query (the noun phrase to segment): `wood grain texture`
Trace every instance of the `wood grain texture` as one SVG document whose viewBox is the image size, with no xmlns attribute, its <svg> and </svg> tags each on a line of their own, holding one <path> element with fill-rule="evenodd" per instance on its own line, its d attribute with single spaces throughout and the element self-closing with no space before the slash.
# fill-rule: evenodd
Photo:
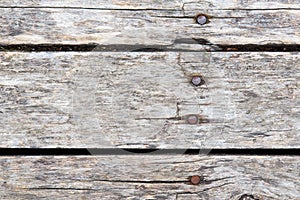
<svg viewBox="0 0 300 200">
<path fill-rule="evenodd" d="M 251 0 L 247 1 L 207 1 L 167 1 L 163 3 L 154 1 L 102 1 L 85 1 L 81 0 L 71 1 L 1 1 L 1 14 L 0 21 L 2 25 L 0 29 L 0 44 L 20 44 L 25 43 L 35 44 L 52 43 L 63 44 L 82 44 L 93 43 L 109 45 L 113 44 L 142 45 L 162 45 L 177 46 L 176 40 L 184 38 L 204 38 L 212 44 L 299 44 L 300 38 L 299 24 L 300 18 L 299 1 L 267 1 L 259 2 Z M 204 13 L 211 16 L 210 23 L 203 26 L 196 24 L 193 18 L 199 13 Z"/>
<path fill-rule="evenodd" d="M 116 156 L 110 155 L 108 156 L 86 157 L 0 157 L 0 164 L 1 173 L 0 178 L 0 195 L 2 199 L 118 199 L 198 199 L 221 200 L 226 199 L 237 200 L 244 195 L 252 195 L 254 199 L 264 200 L 275 199 L 287 199 L 296 200 L 300 198 L 300 189 L 299 184 L 300 178 L 299 157 L 255 156 L 206 156 L 202 157 L 196 155 L 160 156 L 140 155 Z M 189 184 L 189 177 L 194 175 L 204 176 L 204 180 L 198 185 Z"/>
<path fill-rule="evenodd" d="M 300 148 L 299 122 L 299 72 L 300 66 L 299 53 L 228 53 L 224 52 L 182 53 L 171 52 L 143 53 L 100 52 L 22 53 L 0 53 L 0 147 L 33 147 L 37 148 L 56 147 L 110 148 L 114 147 L 129 148 Z M 186 117 L 193 113 L 210 122 L 194 125 L 187 124 Z M 197 87 L 190 84 L 191 76 L 196 73 L 202 75 L 207 84 Z"/>
</svg>

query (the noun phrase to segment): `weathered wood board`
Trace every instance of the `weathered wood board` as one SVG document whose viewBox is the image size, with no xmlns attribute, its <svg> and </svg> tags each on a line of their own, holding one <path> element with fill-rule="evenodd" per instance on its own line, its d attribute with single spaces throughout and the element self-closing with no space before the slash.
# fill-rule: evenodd
<svg viewBox="0 0 300 200">
<path fill-rule="evenodd" d="M 207 1 L 189 0 L 169 0 L 165 1 L 131 0 L 0 0 L 0 52 L 0 75 L 0 148 L 14 152 L 14 148 L 30 152 L 48 148 L 77 151 L 71 148 L 85 148 L 94 156 L 6 156 L 0 151 L 0 199 L 128 199 L 219 200 L 223 199 L 238 200 L 300 199 L 300 156 L 270 156 L 238 155 L 244 149 L 263 149 L 265 153 L 272 149 L 284 151 L 300 148 L 300 103 L 299 99 L 300 61 L 299 47 L 300 43 L 300 0 L 211 0 Z M 156 154 L 97 155 L 97 151 L 110 150 L 116 154 L 116 148 L 125 148 L 174 150 L 176 154 L 169 155 L 161 151 Z M 236 155 L 204 155 L 214 148 L 220 150 L 235 149 Z M 196 23 L 194 17 L 201 13 L 209 16 L 209 23 L 202 25 Z M 197 74 L 206 83 L 197 87 L 191 84 L 191 78 Z M 255 51 L 268 51 L 274 47 L 273 52 L 227 52 L 232 50 L 245 51 L 245 46 L 255 46 Z M 180 155 L 184 149 L 200 149 L 200 155 Z M 189 115 L 198 116 L 200 120 L 198 124 L 188 124 L 187 119 Z M 200 184 L 193 185 L 189 179 L 196 174 L 202 177 Z M 12 50 L 18 50 L 27 45 L 26 51 L 62 51 L 58 52 L 8 52 Z M 70 45 L 77 46 L 72 52 L 61 52 Z M 78 49 L 96 47 L 89 52 L 78 52 Z"/>
<path fill-rule="evenodd" d="M 0 34 L 0 44 L 7 44 L 55 44 L 84 44 L 93 43 L 109 45 L 113 44 L 142 45 L 163 45 L 176 46 L 177 39 L 188 38 L 206 39 L 212 44 L 299 44 L 300 38 L 300 30 L 299 26 L 300 8 L 298 0 L 288 1 L 278 0 L 258 2 L 253 0 L 245 1 L 186 1 L 164 1 L 164 3 L 152 1 L 87 1 L 83 0 L 71 1 L 48 0 L 30 1 L 1 1 Z M 203 26 L 196 24 L 193 18 L 200 12 L 211 16 L 210 23 Z"/>
<path fill-rule="evenodd" d="M 95 0 L 70 0 L 66 1 L 58 0 L 0 0 L 0 6 L 6 8 L 14 7 L 31 8 L 67 8 L 90 9 L 109 9 L 122 10 L 126 9 L 141 10 L 159 10 L 163 9 L 174 10 L 182 10 L 188 6 L 193 6 L 194 9 L 233 9 L 231 10 L 240 9 L 258 9 L 262 10 L 275 9 L 291 9 L 289 10 L 300 9 L 299 0 L 264 0 L 260 1 L 252 0 L 236 0 L 232 1 L 218 0 L 201 1 L 195 0 L 170 0 L 162 2 L 157 1 L 141 0 Z"/>
<path fill-rule="evenodd" d="M 300 66 L 299 53 L 279 53 L 199 52 L 158 52 L 154 53 L 128 52 L 78 52 L 38 53 L 2 52 L 0 56 L 0 147 L 26 147 L 45 148 L 49 147 L 84 148 L 110 148 L 114 147 L 129 148 L 300 148 L 299 120 L 299 86 Z M 186 116 L 195 113 L 209 122 L 195 125 L 187 124 Z M 196 88 L 190 83 L 192 75 L 196 73 L 201 74 L 206 83 Z"/>
<path fill-rule="evenodd" d="M 116 156 L 111 155 L 107 156 L 81 157 L 0 157 L 0 164 L 0 195 L 2 199 L 118 199 L 196 199 L 224 199 L 239 200 L 242 195 L 251 195 L 256 199 L 291 199 L 296 200 L 300 198 L 300 169 L 298 157 L 259 156 L 198 156 L 194 155 L 160 156 L 140 155 Z M 194 185 L 189 182 L 190 177 L 196 175 L 202 176 L 204 180 L 198 185 Z"/>
</svg>

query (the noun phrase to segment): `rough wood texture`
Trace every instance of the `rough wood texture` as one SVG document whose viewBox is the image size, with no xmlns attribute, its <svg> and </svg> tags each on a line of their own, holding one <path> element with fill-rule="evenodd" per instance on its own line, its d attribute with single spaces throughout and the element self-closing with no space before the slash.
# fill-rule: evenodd
<svg viewBox="0 0 300 200">
<path fill-rule="evenodd" d="M 254 199 L 264 200 L 275 199 L 287 199 L 296 200 L 300 198 L 300 188 L 299 184 L 300 178 L 298 157 L 287 157 L 265 156 L 261 157 L 249 156 L 209 156 L 201 157 L 195 155 L 161 156 L 116 156 L 111 155 L 107 156 L 87 157 L 0 157 L 0 195 L 2 199 L 87 199 L 192 199 L 219 200 L 224 199 L 237 200 L 244 195 L 253 195 Z M 189 177 L 194 175 L 204 176 L 204 180 L 198 185 L 189 184 Z"/>
<path fill-rule="evenodd" d="M 92 43 L 105 44 L 120 44 L 167 45 L 176 46 L 176 39 L 189 38 L 204 38 L 213 44 L 264 44 L 268 43 L 285 44 L 299 44 L 300 38 L 299 20 L 300 16 L 299 0 L 289 1 L 278 0 L 259 2 L 252 0 L 227 2 L 229 1 L 164 1 L 164 3 L 146 0 L 142 1 L 87 1 L 83 0 L 69 1 L 50 0 L 28 1 L 0 1 L 1 22 L 0 43 L 5 44 L 39 43 L 80 44 Z M 204 13 L 211 16 L 210 23 L 203 26 L 196 24 L 192 18 L 199 13 Z"/>
<path fill-rule="evenodd" d="M 106 52 L 68 53 L 0 53 L 0 147 L 73 147 L 96 148 L 109 147 L 144 148 L 300 148 L 299 119 L 299 73 L 300 65 L 298 53 L 228 53 L 224 52 L 212 53 L 177 53 L 173 52 L 163 53 L 119 53 Z M 191 114 L 197 114 L 210 122 L 196 125 L 186 124 L 186 117 Z M 190 84 L 191 76 L 200 72 L 207 84 L 196 87 Z"/>
</svg>

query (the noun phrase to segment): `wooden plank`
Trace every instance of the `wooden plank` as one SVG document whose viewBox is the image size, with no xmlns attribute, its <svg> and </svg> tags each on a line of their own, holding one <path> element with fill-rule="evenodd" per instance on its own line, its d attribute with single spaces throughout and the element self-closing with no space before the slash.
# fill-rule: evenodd
<svg viewBox="0 0 300 200">
<path fill-rule="evenodd" d="M 140 0 L 92 0 L 67 0 L 69 1 L 56 0 L 0 0 L 0 6 L 7 8 L 13 7 L 36 8 L 80 8 L 80 9 L 84 8 L 89 9 L 89 8 L 100 9 L 131 9 L 142 10 L 140 9 L 149 10 L 165 9 L 174 10 L 182 10 L 183 8 L 193 6 L 194 9 L 263 9 L 300 9 L 299 0 L 265 0 L 261 1 L 251 0 L 237 0 L 233 1 L 217 0 L 202 1 L 192 0 L 179 0 L 165 1 L 162 3 L 158 1 Z"/>
<path fill-rule="evenodd" d="M 0 147 L 34 147 L 38 148 L 55 147 L 111 148 L 115 147 L 128 148 L 294 148 L 300 148 L 299 121 L 299 72 L 300 66 L 299 53 L 272 53 L 210 52 L 195 53 L 159 52 L 155 53 L 145 52 L 96 52 L 24 53 L 2 52 L 0 56 Z M 190 83 L 193 74 L 200 74 L 205 83 L 197 88 Z M 187 117 L 193 114 L 203 120 L 195 125 L 187 123 Z"/>
<path fill-rule="evenodd" d="M 153 156 L 148 155 L 138 156 L 131 155 L 125 156 L 111 156 L 79 157 L 0 157 L 1 176 L 0 195 L 3 199 L 71 199 L 178 199 L 230 199 L 237 200 L 252 199 L 291 199 L 295 200 L 300 198 L 300 188 L 299 184 L 300 178 L 299 157 L 273 156 L 207 156 L 187 155 L 167 156 L 169 155 Z M 190 177 L 196 175 L 202 176 L 203 180 L 198 185 L 194 185 L 189 182 Z"/>
<path fill-rule="evenodd" d="M 293 4 L 291 10 L 285 7 L 281 8 L 280 4 L 274 4 L 279 6 L 272 9 L 267 8 L 268 4 L 255 4 L 253 1 L 253 5 L 265 5 L 260 9 L 243 9 L 238 8 L 226 9 L 214 8 L 207 2 L 203 4 L 187 3 L 181 4 L 175 1 L 174 5 L 170 2 L 166 4 L 166 8 L 159 5 L 157 10 L 152 10 L 147 8 L 150 3 L 153 7 L 157 6 L 151 2 L 145 1 L 142 4 L 143 9 L 137 10 L 125 7 L 123 9 L 119 9 L 112 4 L 112 9 L 104 8 L 95 9 L 73 8 L 57 8 L 53 7 L 45 8 L 24 8 L 20 7 L 8 8 L 0 8 L 1 15 L 0 20 L 1 25 L 0 44 L 55 44 L 84 44 L 93 43 L 109 45 L 115 44 L 132 45 L 164 45 L 175 48 L 178 46 L 177 40 L 188 38 L 207 39 L 209 44 L 217 44 L 221 45 L 228 44 L 299 44 L 300 39 L 299 22 L 300 11 L 298 2 Z M 210 23 L 203 25 L 195 24 L 194 16 L 200 13 L 204 13 L 211 16 Z M 168 8 L 173 5 L 174 9 Z M 90 3 L 95 6 L 95 3 Z"/>
</svg>

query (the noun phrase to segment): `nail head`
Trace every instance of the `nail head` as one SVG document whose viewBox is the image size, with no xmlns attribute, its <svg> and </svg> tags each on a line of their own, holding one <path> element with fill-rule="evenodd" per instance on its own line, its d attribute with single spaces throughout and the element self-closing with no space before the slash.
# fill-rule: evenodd
<svg viewBox="0 0 300 200">
<path fill-rule="evenodd" d="M 207 16 L 203 14 L 200 14 L 196 16 L 196 22 L 201 25 L 203 25 L 207 23 L 208 21 Z"/>
<path fill-rule="evenodd" d="M 187 122 L 190 124 L 198 124 L 199 120 L 198 116 L 194 115 L 191 115 L 187 117 Z"/>
<path fill-rule="evenodd" d="M 241 200 L 259 200 L 257 199 L 252 195 L 245 194 L 243 195 L 238 199 Z"/>
<path fill-rule="evenodd" d="M 201 181 L 201 177 L 197 175 L 195 175 L 191 177 L 190 182 L 194 185 L 198 185 Z"/>
<path fill-rule="evenodd" d="M 191 81 L 193 85 L 198 86 L 203 82 L 202 78 L 199 76 L 193 76 Z"/>
</svg>

